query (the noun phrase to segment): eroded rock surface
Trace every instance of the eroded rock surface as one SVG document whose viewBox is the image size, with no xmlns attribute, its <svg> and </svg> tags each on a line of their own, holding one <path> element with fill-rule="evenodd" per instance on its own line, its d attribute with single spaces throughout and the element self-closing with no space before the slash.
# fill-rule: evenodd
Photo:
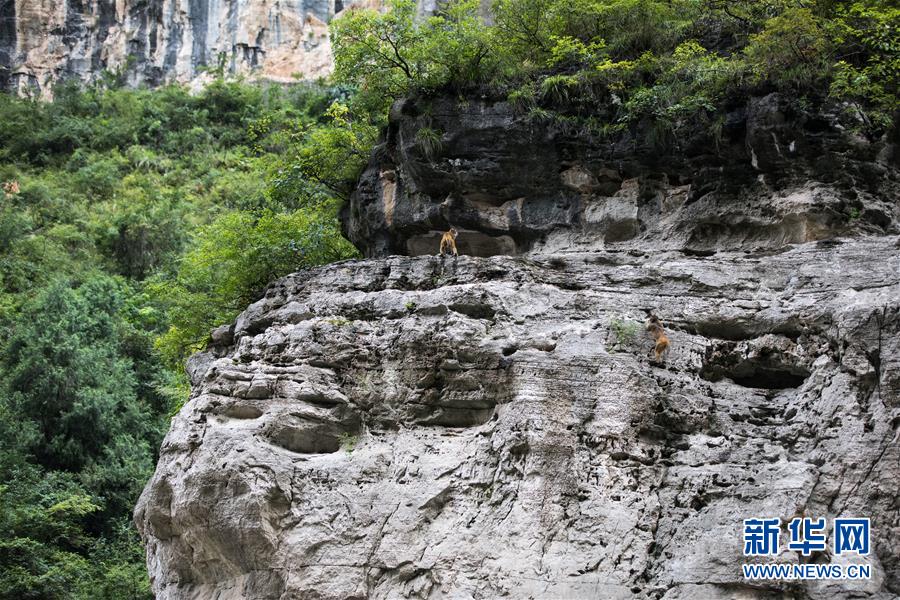
<svg viewBox="0 0 900 600">
<path fill-rule="evenodd" d="M 900 592 L 900 236 L 835 239 L 758 252 L 599 251 L 549 256 L 475 258 L 397 257 L 341 263 L 283 278 L 189 363 L 193 392 L 164 442 L 157 470 L 142 496 L 134 516 L 147 546 L 149 568 L 158 598 L 283 599 L 394 598 L 895 598 Z M 866 560 L 817 554 L 803 562 L 865 561 L 872 566 L 872 580 L 856 582 L 748 584 L 741 575 L 742 518 L 791 517 L 871 516 L 874 550 Z M 651 339 L 640 329 L 647 308 L 661 315 L 673 344 L 664 364 L 650 361 Z M 590 178 L 571 172 L 574 185 L 594 185 Z M 798 554 L 784 550 L 778 562 L 800 562 Z"/>
<path fill-rule="evenodd" d="M 726 115 L 718 136 L 707 127 L 687 128 L 662 147 L 652 135 L 653 124 L 643 123 L 613 139 L 595 139 L 583 130 L 533 118 L 505 102 L 441 97 L 410 99 L 395 104 L 383 143 L 377 148 L 344 213 L 344 232 L 368 256 L 434 254 L 439 234 L 453 225 L 461 231 L 458 242 L 463 253 L 480 256 L 613 249 L 686 249 L 701 253 L 723 250 L 771 248 L 847 235 L 898 233 L 900 185 L 896 145 L 900 130 L 879 140 L 867 140 L 853 133 L 840 106 L 827 106 L 802 114 L 789 99 L 773 94 L 749 99 Z"/>
<path fill-rule="evenodd" d="M 248 74 L 282 82 L 295 81 L 295 76 L 311 79 L 331 73 L 332 61 L 327 24 L 335 13 L 351 3 L 338 0 L 265 0 L 250 2 L 234 0 L 96 0 L 53 2 L 46 0 L 10 0 L 0 3 L 0 88 L 48 96 L 55 81 L 73 78 L 93 82 L 105 72 L 120 72 L 131 85 L 155 85 L 165 82 L 201 82 L 212 77 L 205 71 L 221 68 L 225 73 Z"/>
</svg>

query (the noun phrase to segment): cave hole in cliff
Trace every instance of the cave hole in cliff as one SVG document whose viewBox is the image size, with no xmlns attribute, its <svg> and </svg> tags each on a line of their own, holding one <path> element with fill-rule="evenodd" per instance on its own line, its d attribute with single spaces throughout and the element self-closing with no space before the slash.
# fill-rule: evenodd
<svg viewBox="0 0 900 600">
<path fill-rule="evenodd" d="M 461 301 L 449 305 L 448 308 L 453 311 L 464 315 L 474 319 L 485 319 L 489 320 L 494 318 L 496 312 L 490 304 L 474 301 Z"/>
<path fill-rule="evenodd" d="M 731 378 L 735 383 L 744 387 L 766 389 L 780 389 L 797 388 L 801 386 L 809 374 L 795 373 L 789 370 L 769 369 L 762 368 L 755 371 L 751 374 L 746 376 L 741 376 L 733 375 Z"/>
<path fill-rule="evenodd" d="M 830 123 L 824 118 L 820 118 L 808 118 L 802 122 L 802 126 L 805 131 L 816 134 L 824 133 L 830 131 L 832 128 Z"/>
<path fill-rule="evenodd" d="M 233 404 L 226 407 L 222 412 L 223 416 L 236 419 L 254 419 L 260 417 L 263 413 L 262 409 L 256 406 L 244 404 Z"/>
<path fill-rule="evenodd" d="M 793 365 L 761 364 L 755 360 L 746 360 L 733 364 L 706 364 L 701 371 L 701 377 L 706 380 L 715 382 L 727 377 L 736 384 L 748 388 L 777 390 L 799 388 L 810 374 L 807 370 Z"/>
<path fill-rule="evenodd" d="M 275 445 L 290 451 L 303 454 L 311 454 L 334 453 L 340 449 L 342 432 L 336 423 L 321 423 L 292 419 L 286 422 L 278 423 L 266 433 L 266 437 Z"/>
</svg>

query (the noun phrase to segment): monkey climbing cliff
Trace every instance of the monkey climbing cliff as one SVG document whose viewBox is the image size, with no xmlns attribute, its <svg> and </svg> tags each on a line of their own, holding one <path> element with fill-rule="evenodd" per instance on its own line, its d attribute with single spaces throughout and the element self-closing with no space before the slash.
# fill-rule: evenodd
<svg viewBox="0 0 900 600">
<path fill-rule="evenodd" d="M 604 143 L 528 122 L 501 101 L 460 104 L 450 97 L 396 104 L 390 125 L 343 214 L 344 232 L 369 257 L 296 273 L 273 283 L 235 322 L 213 330 L 208 348 L 188 361 L 192 398 L 176 416 L 135 512 L 157 598 L 345 599 L 350 598 L 892 598 L 900 594 L 900 185 L 895 133 L 877 141 L 860 140 L 825 117 L 792 114 L 775 95 L 753 98 L 729 116 L 718 150 L 699 132 L 668 152 L 657 152 L 637 133 Z M 808 557 L 783 545 L 777 562 L 865 564 L 872 575 L 862 580 L 760 581 L 743 577 L 743 519 L 770 517 L 785 523 L 797 517 L 869 517 L 872 552 L 850 559 L 828 550 Z M 439 154 L 426 158 L 411 140 L 426 113 L 443 137 Z M 662 321 L 670 344 L 663 362 L 649 356 L 656 341 L 645 328 L 648 310 Z M 458 229 L 458 260 L 435 257 L 441 235 L 452 225 Z"/>
</svg>

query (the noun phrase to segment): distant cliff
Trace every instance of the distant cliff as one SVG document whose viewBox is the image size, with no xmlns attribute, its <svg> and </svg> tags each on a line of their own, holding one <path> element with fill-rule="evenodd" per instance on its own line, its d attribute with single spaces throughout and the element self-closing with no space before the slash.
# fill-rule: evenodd
<svg viewBox="0 0 900 600">
<path fill-rule="evenodd" d="M 55 81 L 72 78 L 88 81 L 96 80 L 106 71 L 120 73 L 130 85 L 155 85 L 172 81 L 188 82 L 201 80 L 210 69 L 221 69 L 228 74 L 250 73 L 275 81 L 290 81 L 296 76 L 311 78 L 328 75 L 332 64 L 327 22 L 345 6 L 342 0 L 261 0 L 254 2 L 235 0 L 66 0 L 58 3 L 45 0 L 0 0 L 0 87 L 8 91 L 47 94 Z"/>
</svg>

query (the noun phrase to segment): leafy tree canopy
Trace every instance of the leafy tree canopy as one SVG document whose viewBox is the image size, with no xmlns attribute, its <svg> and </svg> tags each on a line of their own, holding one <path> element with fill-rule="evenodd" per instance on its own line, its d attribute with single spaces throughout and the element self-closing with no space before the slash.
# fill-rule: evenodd
<svg viewBox="0 0 900 600">
<path fill-rule="evenodd" d="M 73 84 L 58 87 L 51 103 L 0 95 L 0 264 L 0 598 L 150 599 L 151 595 L 141 548 L 130 522 L 131 511 L 149 475 L 169 417 L 188 397 L 182 359 L 204 345 L 210 329 L 232 319 L 279 275 L 356 254 L 340 234 L 335 213 L 363 164 L 377 131 L 373 124 L 348 116 L 349 89 L 306 84 L 284 87 L 218 80 L 194 96 L 178 85 L 152 90 L 131 90 L 103 85 L 81 89 Z"/>
<path fill-rule="evenodd" d="M 726 106 L 750 94 L 782 89 L 800 103 L 813 104 L 830 99 L 843 103 L 848 123 L 874 139 L 890 127 L 897 107 L 900 66 L 899 8 L 887 0 L 848 2 L 815 0 L 494 0 L 490 19 L 481 19 L 477 1 L 453 0 L 436 16 L 419 20 L 412 0 L 393 0 L 388 11 L 356 10 L 332 23 L 337 80 L 360 89 L 355 108 L 377 121 L 396 97 L 444 90 L 461 94 L 476 93 L 507 98 L 533 117 L 572 121 L 600 134 L 614 133 L 637 121 L 650 121 L 671 132 L 697 121 L 713 124 Z"/>
</svg>

